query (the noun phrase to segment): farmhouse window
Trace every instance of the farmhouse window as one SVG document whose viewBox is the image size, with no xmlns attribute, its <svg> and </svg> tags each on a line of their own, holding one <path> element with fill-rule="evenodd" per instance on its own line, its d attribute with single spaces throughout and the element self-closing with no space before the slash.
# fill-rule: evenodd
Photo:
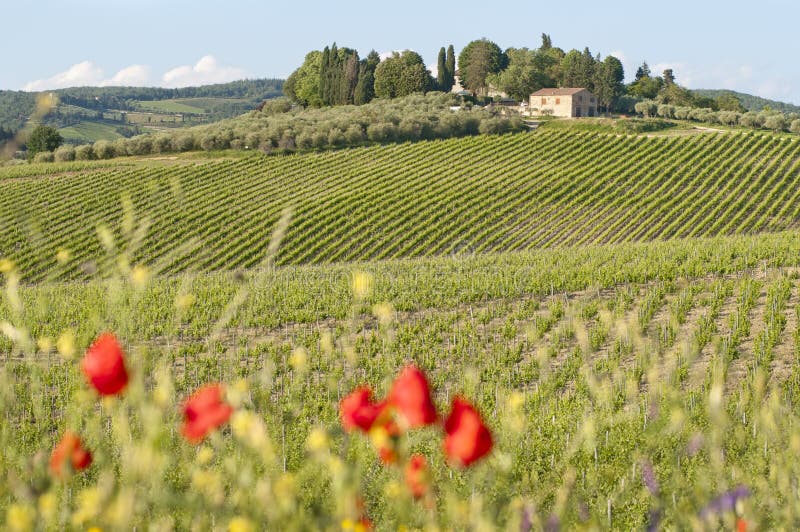
<svg viewBox="0 0 800 532">
<path fill-rule="evenodd" d="M 547 100 L 544 96 L 541 101 L 542 105 L 546 105 L 547 101 Z"/>
<path fill-rule="evenodd" d="M 560 98 L 556 98 L 556 105 L 559 105 L 561 103 Z"/>
</svg>

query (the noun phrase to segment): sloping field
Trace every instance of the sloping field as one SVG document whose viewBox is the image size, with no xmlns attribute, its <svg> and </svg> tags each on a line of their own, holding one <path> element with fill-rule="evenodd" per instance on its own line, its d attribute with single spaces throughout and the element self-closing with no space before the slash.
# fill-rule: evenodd
<svg viewBox="0 0 800 532">
<path fill-rule="evenodd" d="M 341 528 L 336 508 L 353 496 L 324 488 L 348 471 L 342 485 L 363 494 L 363 508 L 379 529 L 394 529 L 399 521 L 418 528 L 436 518 L 452 529 L 468 529 L 466 511 L 421 512 L 399 484 L 400 472 L 379 463 L 367 437 L 341 432 L 338 399 L 358 385 L 368 383 L 383 397 L 395 369 L 412 360 L 429 376 L 436 405 L 443 412 L 455 394 L 465 394 L 482 412 L 494 436 L 494 453 L 471 469 L 448 468 L 433 428 L 409 437 L 408 447 L 431 456 L 432 481 L 447 502 L 509 530 L 531 520 L 535 531 L 556 520 L 565 529 L 639 530 L 658 523 L 666 529 L 732 529 L 737 517 L 754 529 L 793 528 L 800 518 L 796 494 L 789 488 L 798 480 L 800 311 L 800 241 L 795 231 L 754 237 L 727 237 L 465 257 L 424 259 L 156 278 L 145 283 L 112 266 L 107 280 L 20 287 L 18 299 L 12 281 L 0 297 L 0 318 L 13 320 L 14 345 L 0 336 L 0 401 L 6 421 L 0 425 L 0 441 L 5 442 L 0 472 L 28 471 L 35 451 L 49 448 L 62 426 L 80 426 L 97 458 L 92 470 L 74 480 L 74 494 L 59 487 L 59 500 L 78 517 L 40 513 L 62 528 L 76 522 L 135 525 L 171 519 L 176 525 L 227 522 L 241 515 L 285 529 Z M 233 422 L 197 450 L 180 439 L 178 404 L 204 382 L 232 383 L 244 398 L 243 410 L 257 412 L 264 453 L 250 452 L 241 424 Z M 125 396 L 96 407 L 72 352 L 82 352 L 100 330 L 113 329 L 124 342 L 133 378 Z M 118 490 L 132 494 L 137 502 L 124 514 L 84 503 L 109 471 L 120 470 Z M 736 507 L 709 512 L 718 496 L 743 486 L 748 494 Z M 371 287 L 354 294 L 352 273 L 357 269 L 372 275 Z M 202 479 L 233 477 L 226 491 L 209 491 Z M 322 459 L 307 442 L 322 429 L 325 435 Z M 0 507 L 8 506 L 14 483 L 0 483 Z M 226 493 L 240 505 L 233 508 L 216 493 Z M 112 265 L 124 265 L 114 251 Z M 291 478 L 291 492 L 279 487 Z M 25 349 L 27 335 L 38 341 Z"/>
<path fill-rule="evenodd" d="M 168 273 L 244 268 L 258 264 L 263 259 L 271 231 L 283 208 L 292 207 L 293 217 L 277 261 L 280 265 L 508 251 L 551 247 L 777 231 L 796 227 L 800 212 L 800 142 L 767 134 L 715 134 L 660 138 L 545 131 L 537 133 L 478 137 L 275 157 L 252 156 L 236 160 L 210 159 L 199 164 L 137 165 L 62 174 L 40 179 L 5 179 L 0 170 L 0 255 L 14 260 L 29 280 L 41 279 L 54 264 L 58 249 L 69 249 L 75 266 L 100 255 L 97 224 L 105 224 L 120 238 L 124 199 L 129 198 L 133 220 L 148 223 L 134 258 L 135 262 L 164 262 L 162 270 Z M 69 268 L 62 268 L 61 277 L 78 275 Z"/>
</svg>

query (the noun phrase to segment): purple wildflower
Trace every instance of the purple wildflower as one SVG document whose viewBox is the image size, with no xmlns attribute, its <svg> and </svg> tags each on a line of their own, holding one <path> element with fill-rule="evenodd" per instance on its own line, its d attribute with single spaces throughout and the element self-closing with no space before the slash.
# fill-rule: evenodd
<svg viewBox="0 0 800 532">
<path fill-rule="evenodd" d="M 549 516 L 549 517 L 545 525 L 545 530 L 548 532 L 558 532 L 560 529 L 560 520 L 558 516 L 554 513 Z"/>
<path fill-rule="evenodd" d="M 747 497 L 751 495 L 750 489 L 743 485 L 741 485 L 727 492 L 726 492 L 712 500 L 709 504 L 700 511 L 700 516 L 705 518 L 711 515 L 719 514 L 733 510 L 739 500 Z"/>
<path fill-rule="evenodd" d="M 520 526 L 520 532 L 531 532 L 533 525 L 531 513 L 531 509 L 526 505 L 522 510 L 522 516 Z"/>
<path fill-rule="evenodd" d="M 657 496 L 659 489 L 658 483 L 654 469 L 652 465 L 647 459 L 642 462 L 642 476 L 643 482 L 652 496 Z"/>
<path fill-rule="evenodd" d="M 647 528 L 647 532 L 656 532 L 659 530 L 659 526 L 661 519 L 661 511 L 658 509 L 651 509 L 649 512 Z"/>
</svg>

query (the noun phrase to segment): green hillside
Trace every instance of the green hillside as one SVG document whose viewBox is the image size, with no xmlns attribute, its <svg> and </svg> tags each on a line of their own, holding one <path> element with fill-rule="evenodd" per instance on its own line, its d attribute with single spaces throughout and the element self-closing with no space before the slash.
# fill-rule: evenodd
<svg viewBox="0 0 800 532">
<path fill-rule="evenodd" d="M 0 254 L 16 261 L 29 279 L 41 279 L 62 247 L 71 251 L 79 263 L 100 254 L 95 227 L 103 223 L 119 234 L 124 198 L 128 198 L 132 216 L 149 226 L 135 260 L 149 263 L 166 259 L 165 271 L 172 273 L 253 267 L 263 259 L 270 231 L 284 208 L 292 208 L 292 221 L 276 262 L 282 265 L 510 251 L 552 247 L 778 231 L 797 227 L 800 216 L 800 144 L 792 138 L 765 134 L 719 133 L 654 137 L 549 131 L 478 137 L 271 157 L 253 154 L 232 158 L 182 158 L 171 161 L 121 160 L 125 165 L 74 173 L 70 164 L 44 168 L 51 177 L 39 179 L 13 179 L 15 175 L 36 174 L 38 167 L 0 170 Z"/>
<path fill-rule="evenodd" d="M 780 101 L 773 100 L 752 95 L 731 90 L 695 89 L 691 91 L 700 96 L 715 99 L 724 95 L 734 95 L 748 111 L 760 111 L 768 107 L 773 110 L 780 111 L 784 113 L 800 113 L 800 106 Z"/>
<path fill-rule="evenodd" d="M 61 129 L 67 143 L 82 144 L 102 140 L 112 140 L 162 128 L 183 127 L 213 122 L 237 116 L 255 108 L 266 99 L 281 96 L 282 81 L 275 79 L 238 80 L 230 83 L 173 89 L 140 87 L 78 87 L 48 91 L 58 97 L 60 104 L 43 118 L 44 123 Z M 38 92 L 0 91 L 0 128 L 16 132 L 25 126 L 27 119 L 34 113 Z"/>
<path fill-rule="evenodd" d="M 434 427 L 405 436 L 414 450 L 431 455 L 432 481 L 456 501 L 469 501 L 475 492 L 492 492 L 492 504 L 435 516 L 450 529 L 465 529 L 474 515 L 517 529 L 519 496 L 535 506 L 539 523 L 556 514 L 564 528 L 642 529 L 656 517 L 666 528 L 700 528 L 709 521 L 697 517 L 719 494 L 745 483 L 750 495 L 739 504 L 748 522 L 770 530 L 798 520 L 798 508 L 775 500 L 773 487 L 796 479 L 800 375 L 796 366 L 800 301 L 796 267 L 800 261 L 797 232 L 753 237 L 734 237 L 513 253 L 494 256 L 455 257 L 182 276 L 130 282 L 119 249 L 111 251 L 100 281 L 21 287 L 18 298 L 0 296 L 0 315 L 40 342 L 29 349 L 0 336 L 0 352 L 5 352 L 0 391 L 6 422 L 0 425 L 0 438 L 6 440 L 3 467 L 15 472 L 30 463 L 34 449 L 49 445 L 63 422 L 40 403 L 42 394 L 69 419 L 85 419 L 99 410 L 70 351 L 82 352 L 100 330 L 113 329 L 124 341 L 131 381 L 122 399 L 104 401 L 102 413 L 82 426 L 99 468 L 119 467 L 132 472 L 118 482 L 138 501 L 123 516 L 128 525 L 167 519 L 178 524 L 197 523 L 174 508 L 195 508 L 195 484 L 241 471 L 231 490 L 250 518 L 277 528 L 338 528 L 335 506 L 353 497 L 319 488 L 320 479 L 357 485 L 361 476 L 370 476 L 364 504 L 375 523 L 394 523 L 397 511 L 406 523 L 422 526 L 428 518 L 403 491 L 396 468 L 381 465 L 367 437 L 339 429 L 338 399 L 356 386 L 369 383 L 381 397 L 390 385 L 386 375 L 411 360 L 428 375 L 437 409 L 445 413 L 454 393 L 463 394 L 481 411 L 494 437 L 494 453 L 468 471 L 447 466 Z M 242 411 L 257 413 L 256 437 L 234 421 L 197 449 L 181 439 L 179 404 L 203 382 L 227 382 Z M 263 505 L 246 482 L 255 469 L 260 482 L 280 485 L 291 480 L 291 489 L 274 495 L 292 511 Z M 374 288 L 355 298 L 351 288 L 354 268 L 372 273 Z M 666 498 L 644 488 L 641 470 L 651 467 Z M 119 523 L 118 512 L 97 512 L 90 522 Z M 323 430 L 323 451 L 309 450 L 309 440 Z M 553 499 L 567 484 L 569 504 L 560 507 Z M 239 508 L 212 516 L 218 522 L 240 516 Z M 732 519 L 730 509 L 712 521 Z"/>
<path fill-rule="evenodd" d="M 92 467 L 68 480 L 77 495 L 59 495 L 79 509 L 64 515 L 47 510 L 48 494 L 63 489 L 58 482 L 45 495 L 16 495 L 13 483 L 0 483 L 0 514 L 14 524 L 30 514 L 58 529 L 99 524 L 127 529 L 158 521 L 183 528 L 251 520 L 275 529 L 336 529 L 348 521 L 355 494 L 378 529 L 435 523 L 445 529 L 468 529 L 478 517 L 501 528 L 520 529 L 524 517 L 538 530 L 556 517 L 563 528 L 642 529 L 657 521 L 667 529 L 731 528 L 737 517 L 760 529 L 789 528 L 800 519 L 799 506 L 775 498 L 775 486 L 791 486 L 799 476 L 800 232 L 800 144 L 794 137 L 758 133 L 669 131 L 653 137 L 542 128 L 532 132 L 270 156 L 232 151 L 17 166 L 0 169 L 0 298 L 0 439 L 5 443 L 0 472 L 14 479 L 26 471 L 47 487 L 46 454 L 65 428 L 75 426 L 95 455 Z M 397 369 L 412 362 L 428 375 L 436 410 L 445 417 L 455 395 L 465 396 L 480 413 L 493 437 L 493 452 L 467 470 L 447 464 L 437 426 L 397 436 L 397 452 L 430 456 L 431 488 L 442 494 L 442 512 L 432 513 L 408 495 L 399 466 L 381 465 L 369 436 L 342 431 L 338 401 L 357 386 L 368 384 L 383 398 Z M 81 355 L 101 331 L 114 331 L 124 348 L 130 380 L 121 397 L 98 401 L 80 370 Z M 181 405 L 200 385 L 223 382 L 235 416 L 196 448 L 183 440 Z M 705 515 L 719 497 L 745 485 L 737 510 Z M 112 486 L 102 471 L 124 471 Z M 93 503 L 99 496 L 111 500 L 108 511 Z M 246 510 L 220 503 L 228 495 Z"/>
</svg>

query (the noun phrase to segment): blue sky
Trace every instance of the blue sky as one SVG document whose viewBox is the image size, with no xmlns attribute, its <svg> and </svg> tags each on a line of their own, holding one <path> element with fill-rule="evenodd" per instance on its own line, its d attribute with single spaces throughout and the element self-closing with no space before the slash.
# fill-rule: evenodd
<svg viewBox="0 0 800 532">
<path fill-rule="evenodd" d="M 386 3 L 348 0 L 317 2 L 233 0 L 38 0 L 34 10 L 29 3 L 0 0 L 0 18 L 5 52 L 0 54 L 0 89 L 41 89 L 80 84 L 101 85 L 117 84 L 178 86 L 251 77 L 285 77 L 301 62 L 306 52 L 333 42 L 358 49 L 363 55 L 373 48 L 381 52 L 412 48 L 434 65 L 439 47 L 452 43 L 457 51 L 473 38 L 487 37 L 503 47 L 538 47 L 542 31 L 550 34 L 555 45 L 567 50 L 589 46 L 592 52 L 622 58 L 629 78 L 643 59 L 657 72 L 671 66 L 679 82 L 691 88 L 727 88 L 800 104 L 800 43 L 795 34 L 800 8 L 798 0 L 727 1 L 673 0 L 669 2 L 615 1 L 577 1 L 508 0 L 504 3 L 412 1 Z"/>
</svg>

